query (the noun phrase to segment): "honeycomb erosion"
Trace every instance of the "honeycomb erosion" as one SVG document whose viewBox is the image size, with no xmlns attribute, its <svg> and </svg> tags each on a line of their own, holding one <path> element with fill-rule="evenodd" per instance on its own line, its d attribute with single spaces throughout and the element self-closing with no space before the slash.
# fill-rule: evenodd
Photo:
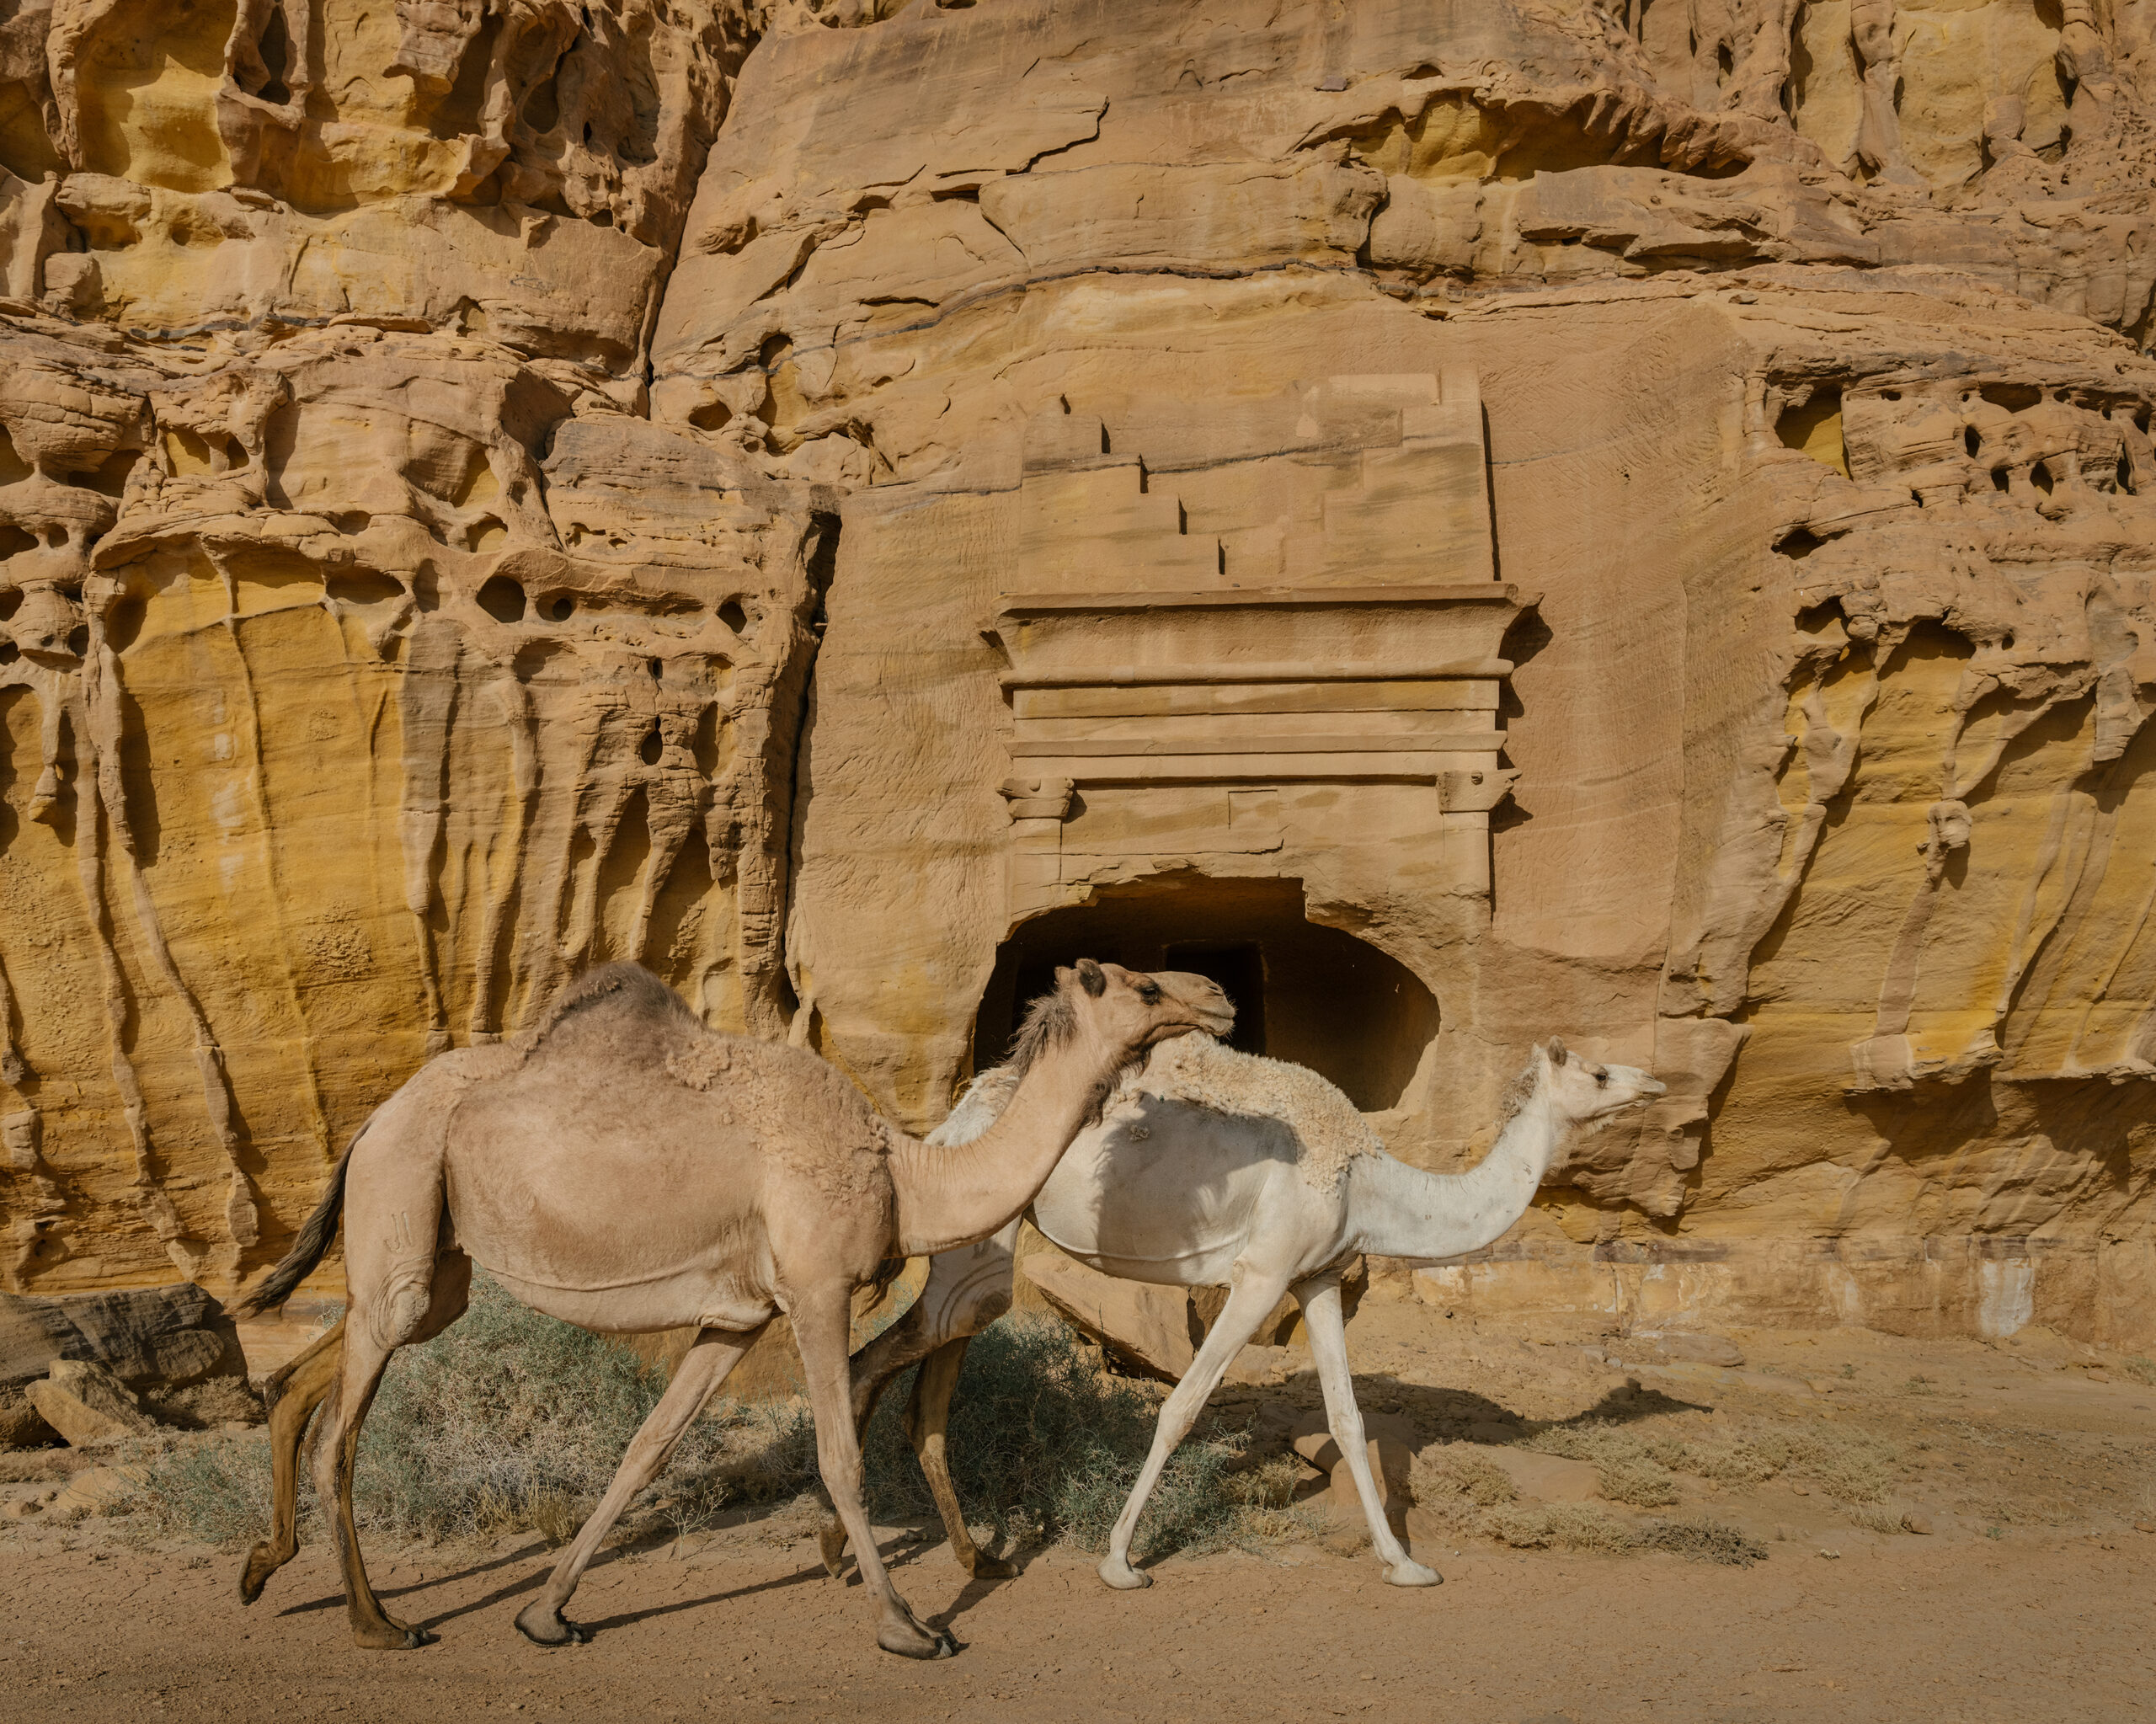
<svg viewBox="0 0 2156 1724">
<path fill-rule="evenodd" d="M 1214 969 L 1245 1002 L 1245 1038 L 1340 1081 L 1401 1156 L 1438 1168 L 1472 1159 L 1529 1043 L 1552 1033 L 1669 1081 L 1650 1116 L 1598 1136 L 1488 1260 L 1437 1271 L 1445 1299 L 1657 1322 L 1837 1322 L 1996 1337 L 2032 1321 L 2114 1346 L 2156 1341 L 2156 451 L 2151 446 L 2156 0 L 8 0 L 0 33 L 0 1278 L 26 1293 L 195 1279 L 225 1292 L 279 1254 L 366 1113 L 432 1051 L 500 1037 L 580 964 L 639 957 L 719 1025 L 815 1046 L 912 1129 L 926 1129 L 1050 966 L 1080 953 Z"/>
</svg>

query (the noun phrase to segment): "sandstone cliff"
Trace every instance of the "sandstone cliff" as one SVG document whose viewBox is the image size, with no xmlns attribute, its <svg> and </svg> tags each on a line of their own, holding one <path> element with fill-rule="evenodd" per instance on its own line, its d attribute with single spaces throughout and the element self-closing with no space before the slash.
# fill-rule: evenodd
<svg viewBox="0 0 2156 1724">
<path fill-rule="evenodd" d="M 225 1288 L 278 1253 L 350 1132 L 432 1049 L 499 1035 L 580 963 L 640 956 L 719 1024 L 813 1041 L 907 1124 L 925 1129 L 1047 965 L 1075 953 L 1214 968 L 1249 1004 L 1246 1033 L 1341 1081 L 1401 1153 L 1433 1166 L 1473 1156 L 1528 1041 L 1553 1032 L 1670 1080 L 1652 1118 L 1599 1138 L 1476 1281 L 1481 1294 L 1679 1319 L 1715 1307 L 1999 1332 L 2035 1317 L 2095 1339 L 2148 1341 L 2156 1283 L 2156 449 L 2151 443 L 2156 63 L 2148 0 L 1349 0 L 759 3 L 55 0 L 0 24 L 0 942 L 6 1281 L 39 1292 L 189 1277 Z"/>
</svg>

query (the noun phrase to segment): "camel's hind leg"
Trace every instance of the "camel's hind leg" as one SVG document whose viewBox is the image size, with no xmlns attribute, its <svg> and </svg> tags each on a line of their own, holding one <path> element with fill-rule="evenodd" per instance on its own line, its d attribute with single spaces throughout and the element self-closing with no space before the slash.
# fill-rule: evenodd
<svg viewBox="0 0 2156 1724">
<path fill-rule="evenodd" d="M 814 1419 L 820 1475 L 843 1526 L 854 1544 L 862 1579 L 878 1613 L 878 1643 L 887 1651 L 917 1659 L 949 1656 L 953 1649 L 947 1637 L 923 1625 L 893 1586 L 873 1540 L 862 1502 L 863 1473 L 861 1448 L 851 1415 L 847 1347 L 850 1323 L 850 1291 L 842 1286 L 797 1299 L 790 1311 Z"/>
<path fill-rule="evenodd" d="M 942 1346 L 923 1364 L 905 1414 L 905 1427 L 942 1519 L 954 1558 L 974 1579 L 1007 1578 L 1018 1572 L 1012 1561 L 984 1556 L 973 1541 L 948 1468 L 946 1438 L 950 1407 L 971 1337 L 963 1336 Z"/>
<path fill-rule="evenodd" d="M 541 1596 L 516 1616 L 515 1626 L 528 1640 L 548 1647 L 582 1643 L 587 1633 L 561 1615 L 593 1556 L 628 1502 L 658 1473 L 689 1425 L 762 1331 L 744 1332 L 707 1328 L 699 1333 L 675 1370 L 667 1390 L 632 1439 L 606 1495 L 553 1570 Z"/>
<path fill-rule="evenodd" d="M 371 1588 L 360 1553 L 352 1505 L 353 1470 L 361 1427 L 390 1358 L 398 1347 L 430 1338 L 462 1315 L 468 1300 L 472 1262 L 460 1250 L 435 1257 L 425 1276 L 409 1270 L 398 1283 L 401 1332 L 375 1318 L 364 1294 L 365 1281 L 357 1286 L 344 1330 L 339 1369 L 314 1438 L 312 1470 L 318 1502 L 330 1522 L 345 1588 L 348 1613 L 356 1644 L 366 1649 L 413 1649 L 431 1642 L 435 1636 L 386 1615 Z M 415 1285 L 424 1288 L 426 1304 L 412 1311 L 408 1289 Z"/>
<path fill-rule="evenodd" d="M 1369 1465 L 1367 1446 L 1347 1353 L 1339 1273 L 1333 1272 L 1302 1283 L 1294 1289 L 1303 1310 L 1314 1360 L 1317 1365 L 1331 1434 L 1347 1461 L 1389 1583 L 1422 1588 L 1440 1583 L 1441 1575 L 1411 1558 L 1390 1528 Z"/>
<path fill-rule="evenodd" d="M 341 1320 L 271 1379 L 272 1401 L 269 1422 L 273 1472 L 271 1537 L 256 1544 L 248 1554 L 239 1578 L 239 1595 L 245 1604 L 257 1600 L 269 1577 L 297 1553 L 296 1506 L 299 1451 L 311 1417 L 337 1381 L 344 1326 Z"/>
<path fill-rule="evenodd" d="M 1130 1567 L 1129 1555 L 1137 1523 L 1168 1459 L 1187 1434 L 1232 1360 L 1287 1289 L 1284 1278 L 1245 1273 L 1236 1284 L 1190 1367 L 1162 1406 L 1149 1456 L 1112 1532 L 1109 1551 L 1097 1570 L 1106 1584 L 1121 1590 L 1150 1586 L 1150 1577 Z"/>
</svg>

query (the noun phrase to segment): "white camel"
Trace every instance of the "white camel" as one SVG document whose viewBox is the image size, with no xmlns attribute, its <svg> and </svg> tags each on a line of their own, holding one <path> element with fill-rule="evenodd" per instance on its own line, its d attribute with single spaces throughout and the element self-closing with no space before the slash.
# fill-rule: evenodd
<svg viewBox="0 0 2156 1724">
<path fill-rule="evenodd" d="M 1571 1135 L 1665 1089 L 1645 1070 L 1582 1060 L 1556 1039 L 1536 1049 L 1503 1100 L 1498 1137 L 1482 1162 L 1462 1176 L 1432 1175 L 1393 1159 L 1344 1094 L 1307 1069 L 1236 1052 L 1198 1033 L 1163 1042 L 1063 1156 L 1029 1211 L 1040 1232 L 1071 1257 L 1116 1277 L 1164 1285 L 1231 1288 L 1228 1300 L 1160 1416 L 1150 1455 L 1114 1528 L 1100 1577 L 1118 1589 L 1151 1583 L 1128 1559 L 1135 1526 L 1162 1470 L 1238 1352 L 1288 1291 L 1302 1308 L 1332 1435 L 1350 1467 L 1386 1581 L 1401 1586 L 1436 1585 L 1442 1577 L 1411 1558 L 1389 1526 L 1370 1470 L 1346 1347 L 1340 1275 L 1358 1252 L 1414 1259 L 1448 1258 L 1495 1242 L 1519 1219 Z M 959 1562 L 978 1577 L 1013 1572 L 974 1546 L 948 1475 L 943 1438 L 949 1403 L 969 1338 L 1009 1308 L 1018 1220 L 989 1238 L 935 1257 L 920 1298 L 901 1319 L 853 1358 L 853 1409 L 862 1424 L 888 1382 L 908 1364 L 926 1358 L 905 1419 Z M 1016 1072 L 1005 1065 L 978 1077 L 928 1143 L 959 1145 L 987 1133 L 1015 1093 Z M 825 1567 L 836 1575 L 847 1539 L 834 1519 L 821 1536 Z"/>
</svg>

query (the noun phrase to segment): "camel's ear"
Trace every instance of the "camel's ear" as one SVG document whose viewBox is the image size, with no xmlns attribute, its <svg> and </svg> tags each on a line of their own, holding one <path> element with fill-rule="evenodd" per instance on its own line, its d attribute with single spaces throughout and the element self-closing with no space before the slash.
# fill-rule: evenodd
<svg viewBox="0 0 2156 1724">
<path fill-rule="evenodd" d="M 1553 1036 L 1545 1045 L 1545 1053 L 1551 1065 L 1555 1066 L 1562 1066 L 1568 1058 L 1567 1051 L 1561 1038 Z"/>
<path fill-rule="evenodd" d="M 1091 958 L 1081 958 L 1075 968 L 1081 985 L 1090 996 L 1097 998 L 1105 994 L 1107 978 L 1101 966 Z"/>
</svg>

